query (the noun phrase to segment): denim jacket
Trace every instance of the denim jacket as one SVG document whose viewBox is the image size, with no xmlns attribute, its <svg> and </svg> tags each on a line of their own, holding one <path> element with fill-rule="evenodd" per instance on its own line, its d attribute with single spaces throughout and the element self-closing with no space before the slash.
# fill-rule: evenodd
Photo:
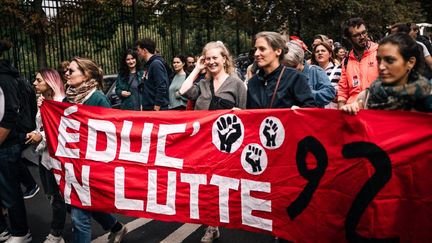
<svg viewBox="0 0 432 243">
<path fill-rule="evenodd" d="M 325 71 L 321 67 L 314 65 L 310 65 L 305 62 L 304 64 L 304 68 L 302 72 L 306 77 L 311 90 L 312 90 L 312 94 L 316 103 L 317 107 L 323 107 L 329 103 L 334 99 L 336 95 L 336 91 L 332 85 Z"/>
</svg>

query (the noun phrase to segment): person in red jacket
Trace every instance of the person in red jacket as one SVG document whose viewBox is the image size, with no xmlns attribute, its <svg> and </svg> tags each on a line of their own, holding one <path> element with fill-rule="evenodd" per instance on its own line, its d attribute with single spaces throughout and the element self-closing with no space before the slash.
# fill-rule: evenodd
<svg viewBox="0 0 432 243">
<path fill-rule="evenodd" d="M 376 57 L 378 45 L 375 43 L 370 41 L 364 20 L 360 18 L 351 18 L 346 23 L 344 30 L 344 35 L 351 43 L 353 48 L 349 53 L 348 57 L 342 62 L 342 68 L 341 77 L 338 84 L 338 106 L 340 109 L 343 105 L 351 103 L 356 100 L 359 93 L 369 87 L 372 82 L 378 77 L 378 70 Z"/>
</svg>

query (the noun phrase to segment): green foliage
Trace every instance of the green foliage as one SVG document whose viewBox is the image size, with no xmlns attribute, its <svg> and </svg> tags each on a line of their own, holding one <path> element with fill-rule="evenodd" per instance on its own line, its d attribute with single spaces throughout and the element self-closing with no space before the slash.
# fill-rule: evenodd
<svg viewBox="0 0 432 243">
<path fill-rule="evenodd" d="M 123 50 L 134 46 L 134 32 L 138 34 L 138 38 L 148 37 L 157 41 L 158 47 L 168 60 L 175 54 L 199 54 L 206 42 L 217 40 L 223 41 L 233 53 L 247 52 L 252 45 L 253 37 L 258 31 L 269 30 L 298 35 L 308 43 L 315 34 L 326 34 L 337 41 L 342 41 L 342 26 L 345 20 L 352 17 L 363 17 L 368 24 L 370 33 L 377 39 L 383 35 L 389 25 L 398 22 L 415 22 L 432 21 L 430 9 L 432 8 L 430 1 L 420 0 L 382 0 L 378 1 L 366 0 L 197 0 L 61 0 L 54 2 L 60 6 L 55 17 L 48 18 L 42 9 L 42 0 L 2 0 L 0 7 L 0 20 L 4 23 L 14 23 L 0 29 L 0 37 L 11 39 L 19 48 L 14 49 L 14 57 L 19 60 L 19 65 L 29 65 L 34 69 L 36 60 L 39 67 L 45 57 L 48 66 L 54 66 L 62 60 L 77 55 L 90 57 L 102 64 L 108 73 L 116 72 L 117 60 Z M 45 37 L 47 41 L 43 44 Z"/>
</svg>

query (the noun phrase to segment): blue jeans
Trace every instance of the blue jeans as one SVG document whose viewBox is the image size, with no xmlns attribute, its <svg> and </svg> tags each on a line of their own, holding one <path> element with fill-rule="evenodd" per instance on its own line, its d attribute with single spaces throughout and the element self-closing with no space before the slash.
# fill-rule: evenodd
<svg viewBox="0 0 432 243">
<path fill-rule="evenodd" d="M 117 220 L 115 217 L 108 213 L 87 211 L 73 206 L 71 206 L 72 227 L 73 235 L 73 242 L 78 243 L 91 243 L 91 219 L 92 217 L 102 226 L 104 230 L 109 230 L 116 224 Z"/>
<path fill-rule="evenodd" d="M 15 145 L 4 148 L 0 148 L 0 197 L 2 206 L 8 208 L 9 219 L 10 223 L 10 231 L 13 236 L 23 236 L 29 232 L 27 221 L 26 211 L 23 198 L 19 180 L 19 170 L 18 161 L 21 155 L 21 145 Z M 7 228 L 7 226 L 4 217 L 0 212 L 0 230 Z"/>
</svg>

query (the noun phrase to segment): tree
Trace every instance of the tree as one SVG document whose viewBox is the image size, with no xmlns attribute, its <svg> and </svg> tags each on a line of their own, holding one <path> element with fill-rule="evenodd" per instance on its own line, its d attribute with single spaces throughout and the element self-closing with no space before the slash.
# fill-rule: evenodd
<svg viewBox="0 0 432 243">
<path fill-rule="evenodd" d="M 46 14 L 42 8 L 42 4 L 43 0 L 35 0 L 29 3 L 25 1 L 11 0 L 4 0 L 0 8 L 3 16 L 12 20 L 19 25 L 18 29 L 25 32 L 29 35 L 33 42 L 35 46 L 35 50 L 37 59 L 37 64 L 38 68 L 43 68 L 47 66 L 46 57 L 46 50 L 45 48 L 46 42 L 45 38 L 46 34 L 50 32 L 50 28 Z"/>
</svg>

